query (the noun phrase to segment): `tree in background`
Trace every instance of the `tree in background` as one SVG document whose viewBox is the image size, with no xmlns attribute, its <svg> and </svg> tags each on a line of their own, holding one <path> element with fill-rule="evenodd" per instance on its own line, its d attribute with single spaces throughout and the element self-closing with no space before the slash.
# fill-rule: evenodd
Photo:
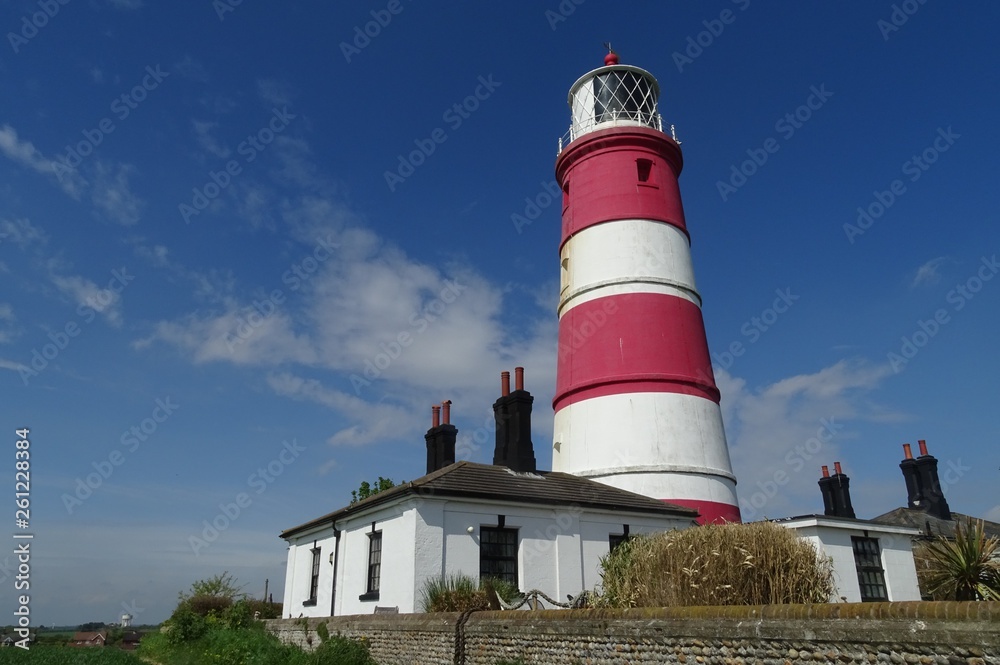
<svg viewBox="0 0 1000 665">
<path fill-rule="evenodd" d="M 1000 541 L 995 537 L 986 538 L 983 522 L 969 518 L 964 523 L 957 521 L 954 540 L 940 536 L 935 540 L 915 548 L 915 556 L 921 590 L 936 600 L 991 600 L 1000 601 Z"/>
<path fill-rule="evenodd" d="M 352 490 L 351 495 L 351 505 L 364 500 L 381 492 L 396 486 L 396 483 L 390 479 L 379 476 L 374 486 L 366 481 L 362 481 L 358 490 Z"/>
</svg>

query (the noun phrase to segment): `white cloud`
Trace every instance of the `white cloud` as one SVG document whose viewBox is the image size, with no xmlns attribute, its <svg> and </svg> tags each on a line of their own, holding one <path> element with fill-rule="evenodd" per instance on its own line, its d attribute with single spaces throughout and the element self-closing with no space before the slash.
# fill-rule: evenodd
<svg viewBox="0 0 1000 665">
<path fill-rule="evenodd" d="M 219 126 L 216 122 L 192 120 L 195 134 L 200 146 L 211 154 L 224 159 L 230 157 L 231 151 L 228 146 L 221 145 L 214 137 L 211 133 Z"/>
<path fill-rule="evenodd" d="M 8 343 L 12 340 L 16 333 L 15 328 L 15 324 L 16 318 L 13 312 L 13 308 L 10 304 L 0 302 L 0 343 Z"/>
<path fill-rule="evenodd" d="M 13 371 L 20 371 L 23 369 L 30 369 L 21 363 L 0 358 L 0 369 L 5 369 Z"/>
<path fill-rule="evenodd" d="M 136 173 L 136 169 L 130 165 L 122 164 L 115 168 L 104 162 L 98 162 L 96 166 L 96 174 L 92 194 L 92 203 L 114 221 L 127 226 L 135 224 L 139 221 L 142 202 L 130 189 L 129 178 Z"/>
<path fill-rule="evenodd" d="M 52 274 L 51 279 L 52 283 L 63 293 L 73 299 L 76 304 L 88 306 L 104 316 L 110 325 L 118 327 L 122 324 L 122 318 L 120 308 L 120 295 L 110 289 L 98 287 L 95 283 L 80 276 L 64 276 Z"/>
<path fill-rule="evenodd" d="M 284 106 L 292 103 L 292 94 L 288 86 L 284 82 L 274 79 L 261 79 L 257 81 L 257 87 L 258 95 L 265 101 L 276 106 Z"/>
<path fill-rule="evenodd" d="M 0 151 L 10 159 L 39 173 L 50 176 L 55 179 L 66 193 L 75 198 L 79 197 L 80 191 L 85 183 L 76 171 L 54 160 L 46 158 L 30 141 L 19 139 L 16 130 L 9 125 L 5 124 L 0 128 Z"/>
<path fill-rule="evenodd" d="M 22 249 L 34 243 L 43 244 L 48 241 L 48 236 L 39 228 L 34 225 L 27 219 L 9 220 L 5 219 L 0 219 L 0 244 L 7 242 L 12 242 Z"/>
<path fill-rule="evenodd" d="M 815 512 L 803 509 L 802 505 L 814 505 L 820 500 L 815 484 L 821 465 L 837 460 L 841 445 L 852 438 L 851 421 L 883 420 L 890 414 L 883 408 L 871 403 L 870 395 L 892 371 L 886 366 L 872 366 L 862 362 L 842 361 L 814 373 L 793 376 L 759 388 L 752 388 L 743 380 L 723 371 L 718 372 L 717 381 L 723 396 L 722 407 L 733 464 L 739 479 L 738 491 L 745 520 Z"/>
<path fill-rule="evenodd" d="M 948 256 L 940 256 L 932 259 L 926 262 L 918 268 L 911 283 L 911 288 L 915 288 L 922 285 L 935 284 L 939 282 L 941 277 L 940 272 L 941 266 L 948 261 Z"/>
<path fill-rule="evenodd" d="M 987 520 L 994 522 L 1000 523 L 1000 505 L 997 505 L 987 511 L 983 517 Z"/>
</svg>

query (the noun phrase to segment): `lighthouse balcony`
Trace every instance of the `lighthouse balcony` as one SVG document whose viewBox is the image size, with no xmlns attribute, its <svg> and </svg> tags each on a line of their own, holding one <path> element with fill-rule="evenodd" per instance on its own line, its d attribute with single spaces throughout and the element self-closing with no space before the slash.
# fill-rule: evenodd
<svg viewBox="0 0 1000 665">
<path fill-rule="evenodd" d="M 561 136 L 558 141 L 558 154 L 574 140 L 584 135 L 598 130 L 615 127 L 648 127 L 663 132 L 663 119 L 659 113 L 648 113 L 641 111 L 615 110 L 606 112 L 602 119 L 591 118 L 578 122 L 574 122 L 566 133 Z M 675 131 L 674 125 L 668 125 L 669 131 L 671 136 L 676 143 L 680 144 Z"/>
</svg>

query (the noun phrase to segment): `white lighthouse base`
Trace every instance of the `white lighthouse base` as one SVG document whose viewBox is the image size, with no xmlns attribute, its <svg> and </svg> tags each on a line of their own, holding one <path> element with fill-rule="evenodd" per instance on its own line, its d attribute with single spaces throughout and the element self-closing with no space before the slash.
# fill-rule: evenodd
<svg viewBox="0 0 1000 665">
<path fill-rule="evenodd" d="M 650 497 L 699 509 L 703 521 L 739 521 L 735 476 L 732 472 L 719 404 L 702 397 L 668 392 L 640 392 L 598 396 L 568 405 L 555 414 L 554 431 L 553 470 L 574 474 Z"/>
</svg>

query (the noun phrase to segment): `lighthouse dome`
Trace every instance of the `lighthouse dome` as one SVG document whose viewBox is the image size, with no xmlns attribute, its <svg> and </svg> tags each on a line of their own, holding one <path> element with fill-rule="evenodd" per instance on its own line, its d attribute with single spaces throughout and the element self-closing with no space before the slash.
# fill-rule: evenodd
<svg viewBox="0 0 1000 665">
<path fill-rule="evenodd" d="M 659 86 L 652 74 L 638 67 L 619 64 L 616 54 L 611 53 L 605 60 L 606 66 L 591 71 L 577 80 L 569 90 L 568 101 L 572 116 L 572 123 L 565 144 L 587 133 L 612 126 L 638 126 L 649 127 L 662 131 L 662 120 L 657 108 Z"/>
</svg>

